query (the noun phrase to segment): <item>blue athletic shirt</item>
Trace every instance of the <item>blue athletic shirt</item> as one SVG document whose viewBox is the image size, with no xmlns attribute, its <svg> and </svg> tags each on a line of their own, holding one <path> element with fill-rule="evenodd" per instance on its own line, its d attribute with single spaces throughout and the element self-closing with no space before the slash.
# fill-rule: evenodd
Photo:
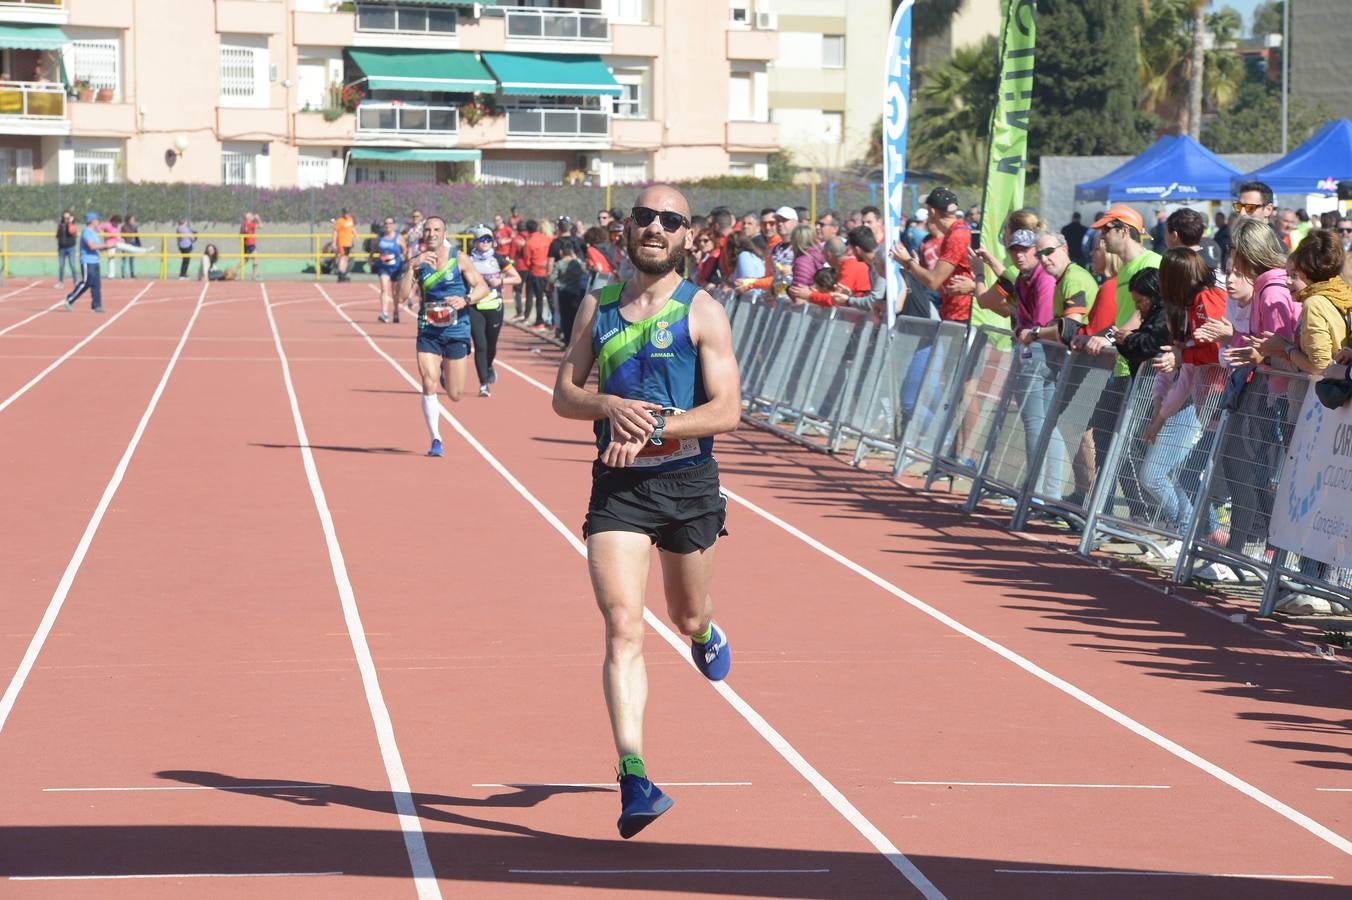
<svg viewBox="0 0 1352 900">
<path fill-rule="evenodd" d="M 403 264 L 402 246 L 398 235 L 391 237 L 382 236 L 378 239 L 377 250 L 379 258 L 380 271 L 393 277 L 399 273 Z"/>
<path fill-rule="evenodd" d="M 418 325 L 420 332 L 434 332 L 447 337 L 468 337 L 471 331 L 470 320 L 466 309 L 451 312 L 451 324 L 440 324 L 429 322 L 428 311 L 429 304 L 434 307 L 445 304 L 450 297 L 459 296 L 468 300 L 468 290 L 458 265 L 458 254 L 453 254 L 444 268 L 436 270 L 428 263 L 419 263 L 415 274 L 421 289 L 422 299 L 420 304 Z"/>
<path fill-rule="evenodd" d="M 599 384 L 603 393 L 660 404 L 679 413 L 708 402 L 697 349 L 690 335 L 689 310 L 699 288 L 683 278 L 663 308 L 655 315 L 638 322 L 627 322 L 620 313 L 620 300 L 626 281 L 606 286 L 599 293 L 596 317 L 592 331 L 592 346 L 597 361 Z M 680 440 L 664 439 L 658 445 L 648 444 L 631 466 L 650 472 L 664 472 L 700 465 L 712 457 L 713 437 Z M 608 419 L 593 423 L 599 452 L 610 443 Z"/>
<path fill-rule="evenodd" d="M 86 226 L 81 233 L 80 248 L 80 259 L 83 264 L 100 264 L 100 255 L 98 249 L 90 249 L 89 245 L 93 244 L 95 248 L 101 247 L 104 242 L 103 236 L 92 227 Z"/>
</svg>

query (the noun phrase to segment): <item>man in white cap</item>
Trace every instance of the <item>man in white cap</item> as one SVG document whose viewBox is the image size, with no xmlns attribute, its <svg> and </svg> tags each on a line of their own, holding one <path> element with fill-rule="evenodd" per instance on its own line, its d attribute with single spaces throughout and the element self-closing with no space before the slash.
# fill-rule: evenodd
<svg viewBox="0 0 1352 900">
<path fill-rule="evenodd" d="M 741 279 L 737 284 L 739 291 L 771 289 L 778 282 L 787 286 L 787 281 L 783 277 L 785 273 L 792 273 L 793 253 L 789 238 L 793 230 L 799 223 L 798 213 L 793 207 L 785 205 L 775 210 L 775 232 L 767 240 L 765 256 L 766 262 L 766 275 L 758 279 Z"/>
</svg>

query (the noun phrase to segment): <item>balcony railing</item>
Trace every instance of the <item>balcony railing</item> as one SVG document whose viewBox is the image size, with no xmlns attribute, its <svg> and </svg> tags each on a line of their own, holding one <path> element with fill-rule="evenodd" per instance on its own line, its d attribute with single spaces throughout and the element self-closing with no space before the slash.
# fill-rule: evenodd
<svg viewBox="0 0 1352 900">
<path fill-rule="evenodd" d="M 547 139 L 594 140 L 605 140 L 609 138 L 611 118 L 609 112 L 580 109 L 570 109 L 510 108 L 506 111 L 507 123 L 507 133 L 509 137 L 533 137 Z"/>
<path fill-rule="evenodd" d="M 443 134 L 455 134 L 458 130 L 458 109 L 454 107 L 385 103 L 361 103 L 357 110 L 357 132 L 362 133 L 390 133 L 420 135 Z"/>
<path fill-rule="evenodd" d="M 66 116 L 66 92 L 62 85 L 56 84 L 21 82 L 0 82 L 0 118 L 16 118 L 40 121 L 64 120 Z"/>
<path fill-rule="evenodd" d="M 382 4 L 356 3 L 356 30 L 362 32 L 432 35 L 447 37 L 454 36 L 457 32 L 458 17 L 455 8 Z"/>
<path fill-rule="evenodd" d="M 609 22 L 604 13 L 596 10 L 572 9 L 554 9 L 523 7 L 500 7 L 506 20 L 506 35 L 509 40 L 606 42 L 610 39 Z"/>
<path fill-rule="evenodd" d="M 0 0 L 0 11 L 4 11 L 6 7 L 14 7 L 38 9 L 62 9 L 65 5 L 65 0 Z"/>
</svg>

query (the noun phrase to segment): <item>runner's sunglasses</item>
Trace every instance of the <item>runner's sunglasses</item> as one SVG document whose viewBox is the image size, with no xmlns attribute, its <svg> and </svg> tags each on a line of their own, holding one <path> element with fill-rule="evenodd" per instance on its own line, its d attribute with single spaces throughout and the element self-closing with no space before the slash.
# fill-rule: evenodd
<svg viewBox="0 0 1352 900">
<path fill-rule="evenodd" d="M 667 232 L 675 232 L 681 228 L 690 226 L 690 220 L 676 212 L 668 211 L 658 211 L 645 207 L 636 206 L 631 209 L 631 215 L 636 225 L 640 228 L 647 228 L 656 218 L 660 221 L 662 228 Z"/>
</svg>

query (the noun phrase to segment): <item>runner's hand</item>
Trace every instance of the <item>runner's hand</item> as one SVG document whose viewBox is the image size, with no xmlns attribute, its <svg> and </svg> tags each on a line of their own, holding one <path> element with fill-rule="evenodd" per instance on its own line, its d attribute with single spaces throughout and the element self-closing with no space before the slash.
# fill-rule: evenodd
<svg viewBox="0 0 1352 900">
<path fill-rule="evenodd" d="M 465 297 L 457 295 L 448 298 L 447 303 L 454 309 L 459 310 L 463 309 L 469 304 Z"/>
<path fill-rule="evenodd" d="M 601 457 L 602 464 L 613 468 L 626 468 L 632 464 L 645 445 L 647 441 L 631 440 L 630 441 L 620 442 L 613 441 L 607 445 Z"/>
<path fill-rule="evenodd" d="M 650 402 L 611 397 L 607 412 L 610 423 L 611 434 L 615 440 L 646 442 L 654 432 L 657 424 L 649 413 L 661 410 L 661 406 Z"/>
</svg>

